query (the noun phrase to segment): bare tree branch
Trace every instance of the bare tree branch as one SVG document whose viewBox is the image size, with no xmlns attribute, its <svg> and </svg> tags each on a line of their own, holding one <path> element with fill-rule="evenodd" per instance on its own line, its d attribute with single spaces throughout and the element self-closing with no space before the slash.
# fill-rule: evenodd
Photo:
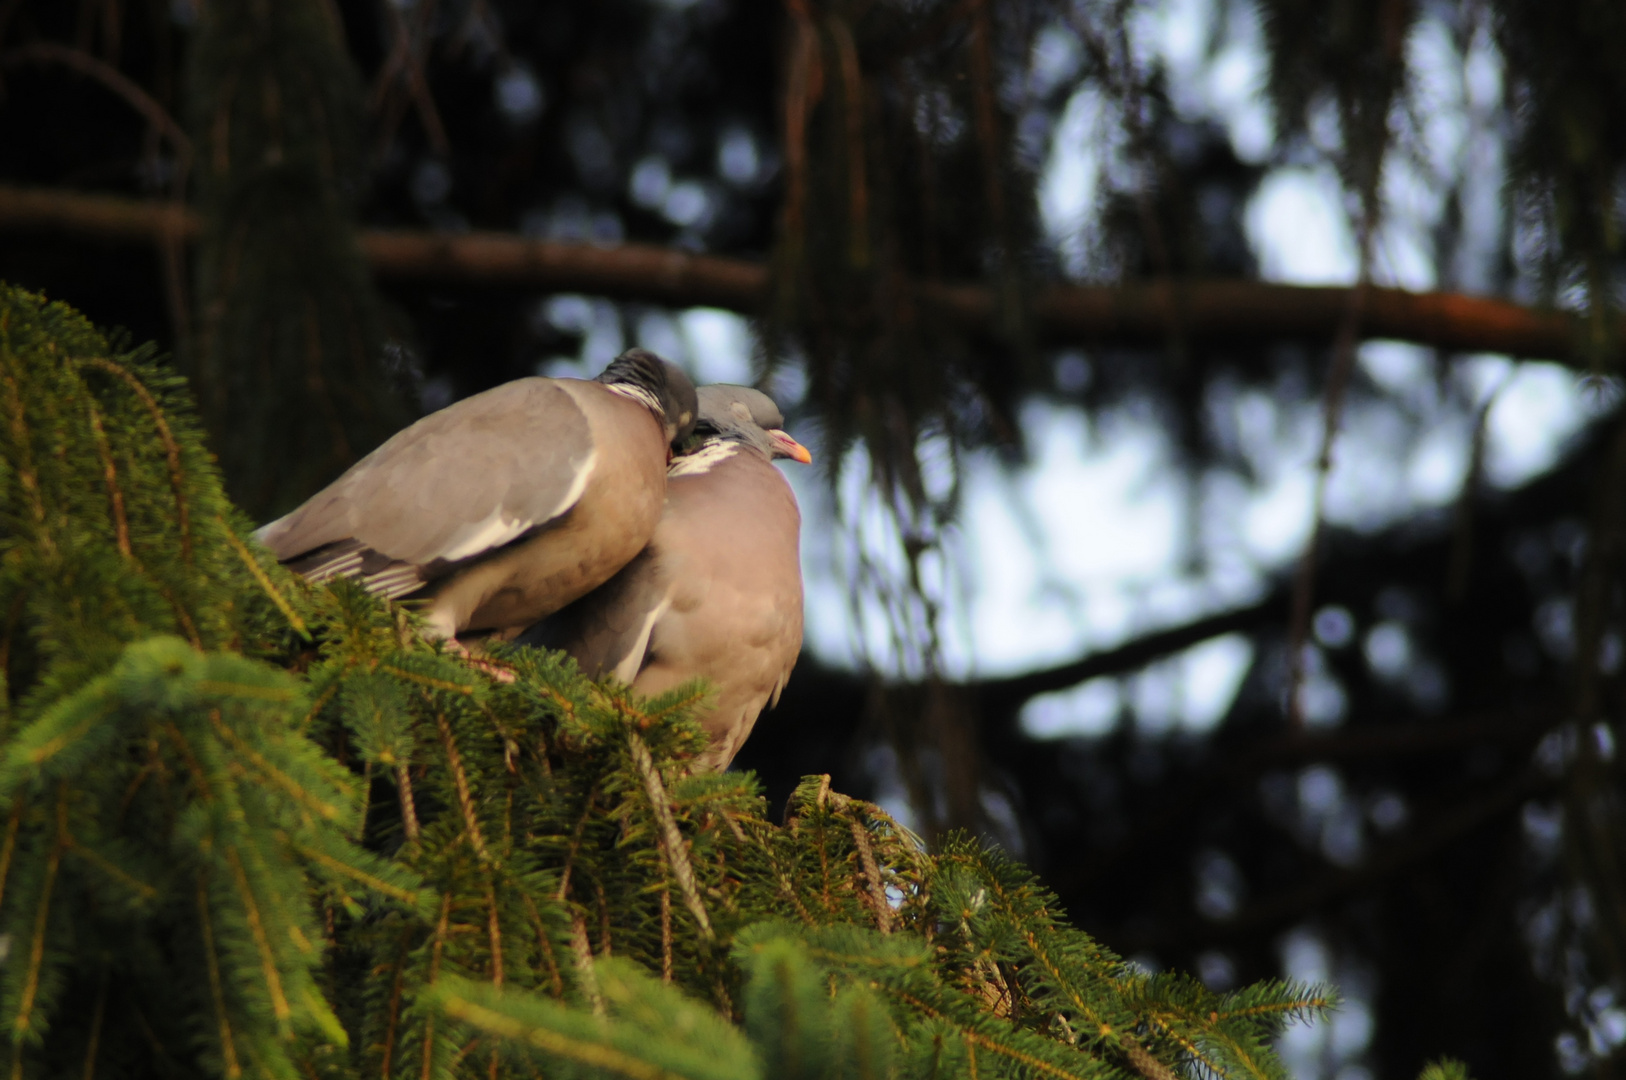
<svg viewBox="0 0 1626 1080">
<path fill-rule="evenodd" d="M 1179 626 L 1146 634 L 1117 647 L 1088 654 L 1076 660 L 1050 668 L 1008 677 L 979 680 L 972 685 L 983 702 L 1009 710 L 1037 695 L 1066 689 L 1093 678 L 1136 671 L 1163 657 L 1228 633 L 1253 629 L 1282 618 L 1287 612 L 1287 598 L 1284 590 L 1278 589 L 1263 601 L 1246 607 L 1210 615 Z"/>
<path fill-rule="evenodd" d="M 762 263 L 639 244 L 603 247 L 490 232 L 451 234 L 404 230 L 362 230 L 359 240 L 379 276 L 386 279 L 572 291 L 685 306 L 716 306 L 752 315 L 764 306 L 769 269 Z M 1052 286 L 1033 298 L 1034 325 L 1045 340 L 1087 346 L 1156 346 L 1166 343 L 1168 322 L 1177 318 L 1188 341 L 1212 346 L 1286 339 L 1327 340 L 1348 308 L 1349 288 L 1296 286 L 1239 280 L 1147 281 L 1119 286 Z M 1590 370 L 1579 314 L 1530 308 L 1491 298 L 1369 287 L 1364 301 L 1359 336 L 1402 340 L 1455 352 L 1488 352 L 1555 360 Z M 154 241 L 172 227 L 195 232 L 196 222 L 173 207 L 139 200 L 0 185 L 0 230 L 45 229 L 107 240 Z M 923 308 L 971 329 L 991 328 L 998 314 L 995 294 L 982 286 L 921 283 L 915 289 Z"/>
<path fill-rule="evenodd" d="M 392 29 L 393 45 L 378 75 L 371 101 L 372 109 L 383 114 L 382 135 L 379 151 L 381 156 L 392 142 L 405 103 L 398 91 L 400 82 L 405 82 L 405 94 L 415 105 L 432 150 L 437 156 L 444 157 L 449 153 L 449 142 L 440 116 L 428 87 L 423 62 L 427 46 L 428 28 L 434 17 L 435 0 L 427 0 L 417 6 L 413 26 L 409 27 L 398 6 L 391 0 L 384 0 L 379 5 Z"/>
<path fill-rule="evenodd" d="M 182 159 L 189 160 L 191 155 L 191 143 L 184 131 L 163 106 L 140 86 L 112 65 L 81 50 L 49 42 L 36 42 L 0 52 L 0 67 L 13 67 L 26 64 L 63 66 L 98 82 L 123 99 L 148 122 L 150 126 L 168 140 Z"/>
<path fill-rule="evenodd" d="M 53 189 L 0 186 L 0 228 L 16 231 L 46 231 L 66 233 L 101 240 L 133 242 L 155 241 L 172 232 L 191 239 L 199 229 L 196 215 L 186 207 L 167 203 L 123 197 L 75 193 Z"/>
<path fill-rule="evenodd" d="M 157 249 L 177 347 L 184 351 L 191 336 L 190 305 L 187 295 L 185 260 L 185 241 L 192 227 L 185 216 L 184 198 L 193 155 L 192 142 L 179 124 L 157 99 L 113 65 L 82 50 L 50 42 L 36 42 L 0 52 L 0 69 L 23 65 L 60 66 L 98 82 L 122 99 L 148 122 L 146 154 L 154 167 L 153 177 L 158 177 L 157 156 L 159 139 L 168 141 L 175 153 L 176 166 L 169 179 L 170 196 L 167 204 L 137 203 L 148 211 L 159 210 L 155 226 L 146 230 Z M 0 32 L 11 15 L 5 11 L 0 11 Z"/>
</svg>

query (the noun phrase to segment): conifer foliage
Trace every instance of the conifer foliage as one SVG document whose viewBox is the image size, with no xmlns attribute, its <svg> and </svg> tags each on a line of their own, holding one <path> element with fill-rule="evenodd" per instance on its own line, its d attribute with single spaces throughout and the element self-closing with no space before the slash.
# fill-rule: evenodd
<svg viewBox="0 0 1626 1080">
<path fill-rule="evenodd" d="M 260 515 L 285 512 L 413 418 L 398 378 L 380 363 L 389 329 L 387 312 L 371 281 L 351 226 L 355 202 L 365 188 L 361 87 L 333 10 L 321 0 L 279 0 L 274 2 L 201 4 L 197 38 L 190 49 L 188 118 L 196 149 L 198 203 L 204 226 L 198 251 L 198 340 L 188 356 L 203 414 L 239 502 Z"/>
<path fill-rule="evenodd" d="M 418 637 L 411 616 L 345 583 L 312 590 L 276 566 L 226 499 L 181 382 L 144 350 L 117 347 L 66 307 L 10 288 L 0 292 L 0 776 L 0 916 L 6 949 L 0 995 L 13 1076 L 399 1077 L 596 1076 L 706 1080 L 905 1077 L 1281 1076 L 1268 1041 L 1280 1026 L 1331 1004 L 1317 989 L 1274 983 L 1216 995 L 1185 976 L 1142 974 L 1063 921 L 1050 895 L 1023 870 L 965 838 L 932 855 L 882 811 L 809 777 L 775 825 L 750 775 L 689 775 L 685 766 L 705 741 L 687 715 L 703 685 L 646 701 L 585 679 L 563 656 L 511 646 L 492 655 L 515 676 L 504 683 Z"/>
</svg>

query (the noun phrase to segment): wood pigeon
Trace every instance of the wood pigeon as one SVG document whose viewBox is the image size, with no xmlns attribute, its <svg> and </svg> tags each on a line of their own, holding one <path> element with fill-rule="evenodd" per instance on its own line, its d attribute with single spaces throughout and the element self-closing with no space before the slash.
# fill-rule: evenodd
<svg viewBox="0 0 1626 1080">
<path fill-rule="evenodd" d="M 281 561 L 315 583 L 343 575 L 390 599 L 421 600 L 429 635 L 444 639 L 530 625 L 602 584 L 646 546 L 662 513 L 671 448 L 691 433 L 698 412 L 695 388 L 680 368 L 645 350 L 626 351 L 592 381 L 535 377 L 516 380 L 455 403 L 414 423 L 391 438 L 290 514 L 264 526 L 255 534 Z"/>
<path fill-rule="evenodd" d="M 648 546 L 607 583 L 525 632 L 520 642 L 568 651 L 591 678 L 613 674 L 646 696 L 665 691 L 697 677 L 708 679 L 716 695 L 700 718 L 711 744 L 696 763 L 699 769 L 725 770 L 765 707 L 777 703 L 801 648 L 803 596 L 799 557 L 800 514 L 790 485 L 770 460 L 781 458 L 810 463 L 811 453 L 782 430 L 783 415 L 768 396 L 747 386 L 713 385 L 699 388 L 698 449 L 675 459 L 669 468 L 665 511 Z"/>
</svg>

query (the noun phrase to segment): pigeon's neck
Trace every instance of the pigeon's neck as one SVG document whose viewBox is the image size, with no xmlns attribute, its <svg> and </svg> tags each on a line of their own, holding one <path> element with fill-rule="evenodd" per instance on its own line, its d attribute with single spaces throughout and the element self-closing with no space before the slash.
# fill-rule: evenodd
<svg viewBox="0 0 1626 1080">
<path fill-rule="evenodd" d="M 665 419 L 665 411 L 657 394 L 647 387 L 625 382 L 608 382 L 603 384 L 608 391 L 642 404 L 658 417 Z"/>
<path fill-rule="evenodd" d="M 666 369 L 654 355 L 632 350 L 614 360 L 595 378 L 610 391 L 643 404 L 662 420 L 667 419 L 664 404 L 668 397 Z"/>
<path fill-rule="evenodd" d="M 668 467 L 668 477 L 698 475 L 706 473 L 738 453 L 744 444 L 740 442 L 723 436 L 714 435 L 707 438 L 698 449 L 675 458 Z"/>
</svg>

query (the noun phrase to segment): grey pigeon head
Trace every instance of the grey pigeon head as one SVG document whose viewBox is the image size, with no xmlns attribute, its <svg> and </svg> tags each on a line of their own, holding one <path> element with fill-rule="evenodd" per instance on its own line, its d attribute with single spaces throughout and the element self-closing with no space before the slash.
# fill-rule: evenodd
<svg viewBox="0 0 1626 1080">
<path fill-rule="evenodd" d="M 634 348 L 622 353 L 596 377 L 595 381 L 611 386 L 629 387 L 647 393 L 657 408 L 665 426 L 668 440 L 674 447 L 688 438 L 694 429 L 698 412 L 696 391 L 690 379 L 680 367 L 647 350 Z"/>
<path fill-rule="evenodd" d="M 697 390 L 699 404 L 696 434 L 705 437 L 714 436 L 751 445 L 771 459 L 785 458 L 804 463 L 811 463 L 811 453 L 783 430 L 784 418 L 780 409 L 767 395 L 751 387 L 729 384 L 711 384 Z"/>
</svg>

